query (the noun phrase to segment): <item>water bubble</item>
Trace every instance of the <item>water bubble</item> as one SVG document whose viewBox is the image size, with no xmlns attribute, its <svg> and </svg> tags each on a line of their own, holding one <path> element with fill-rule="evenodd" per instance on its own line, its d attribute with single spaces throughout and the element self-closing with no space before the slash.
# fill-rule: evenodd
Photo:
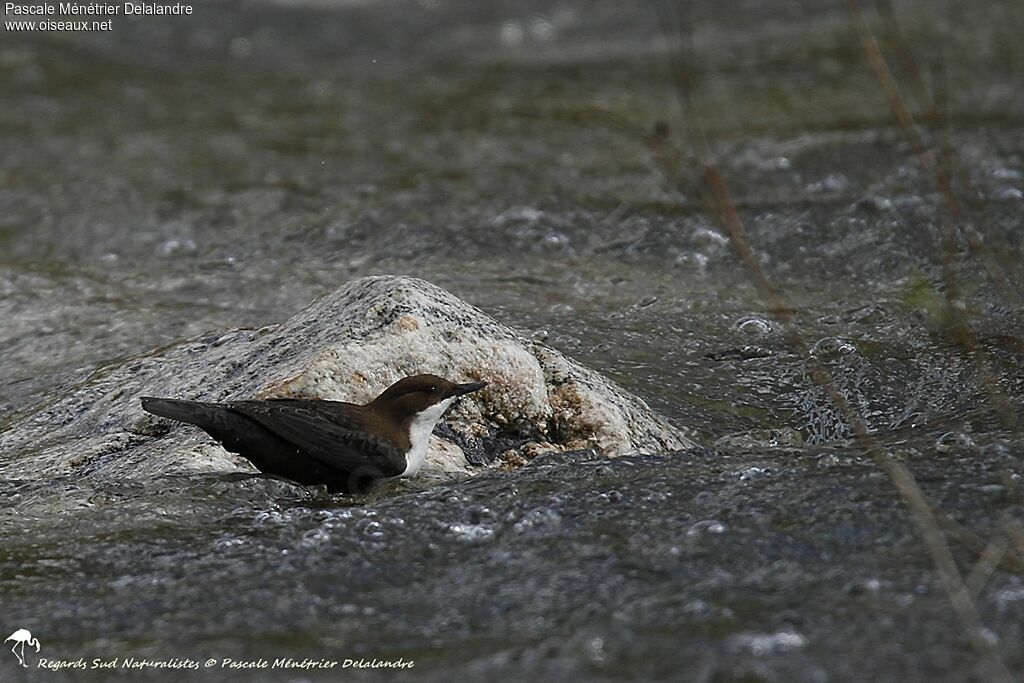
<svg viewBox="0 0 1024 683">
<path fill-rule="evenodd" d="M 830 174 L 821 180 L 810 184 L 806 187 L 806 191 L 810 193 L 836 193 L 844 191 L 850 186 L 850 180 L 841 174 Z"/>
<path fill-rule="evenodd" d="M 306 547 L 318 547 L 328 543 L 331 537 L 330 533 L 325 527 L 318 527 L 304 533 L 301 540 L 300 545 Z"/>
<path fill-rule="evenodd" d="M 385 531 L 381 523 L 375 520 L 363 518 L 356 523 L 355 528 L 368 538 L 379 539 L 385 537 Z"/>
<path fill-rule="evenodd" d="M 259 512 L 255 517 L 253 522 L 257 525 L 282 525 L 288 523 L 287 517 L 279 511 L 273 510 Z"/>
<path fill-rule="evenodd" d="M 530 34 L 533 39 L 539 42 L 548 42 L 556 38 L 557 34 L 557 30 L 553 23 L 546 17 L 541 14 L 532 18 L 530 22 L 529 29 Z"/>
<path fill-rule="evenodd" d="M 844 592 L 850 595 L 860 595 L 877 593 L 881 590 L 882 584 L 880 580 L 872 577 L 851 582 L 844 587 Z"/>
<path fill-rule="evenodd" d="M 874 195 L 869 195 L 858 200 L 857 207 L 870 212 L 879 213 L 887 212 L 893 209 L 894 206 L 893 201 L 885 197 Z"/>
<path fill-rule="evenodd" d="M 993 647 L 998 645 L 1000 641 L 999 635 L 991 629 L 984 627 L 978 629 L 978 635 L 988 646 Z"/>
<path fill-rule="evenodd" d="M 681 267 L 692 268 L 701 271 L 705 270 L 709 261 L 708 255 L 698 252 L 685 251 L 678 254 L 674 260 L 674 266 Z"/>
<path fill-rule="evenodd" d="M 812 354 L 820 358 L 825 357 L 834 357 L 853 354 L 856 350 L 856 346 L 852 342 L 836 337 L 826 337 L 815 343 L 811 350 Z"/>
<path fill-rule="evenodd" d="M 886 314 L 884 309 L 880 306 L 876 304 L 868 304 L 864 306 L 844 313 L 844 319 L 850 322 L 855 322 L 870 325 L 877 324 L 883 321 Z"/>
<path fill-rule="evenodd" d="M 495 518 L 494 513 L 487 507 L 480 505 L 471 505 L 466 511 L 468 519 L 471 524 L 479 524 L 485 519 L 489 520 Z"/>
<path fill-rule="evenodd" d="M 500 33 L 500 39 L 503 44 L 509 47 L 518 47 L 524 42 L 524 31 L 522 25 L 517 21 L 507 21 L 501 26 Z"/>
<path fill-rule="evenodd" d="M 748 335 L 761 337 L 769 335 L 773 330 L 773 326 L 770 320 L 758 315 L 747 315 L 737 320 L 734 324 L 734 328 L 741 332 Z"/>
<path fill-rule="evenodd" d="M 1007 180 L 1011 181 L 1024 179 L 1024 173 L 1019 170 L 1004 167 L 993 170 L 992 177 L 998 180 Z"/>
<path fill-rule="evenodd" d="M 760 656 L 780 652 L 788 652 L 804 648 L 807 644 L 807 637 L 794 631 L 784 630 L 772 634 L 758 633 L 737 634 L 730 639 L 730 643 L 734 648 L 747 650 L 756 656 Z"/>
<path fill-rule="evenodd" d="M 556 510 L 549 508 L 537 508 L 528 512 L 517 522 L 513 525 L 513 530 L 518 533 L 527 533 L 533 531 L 538 531 L 553 530 L 561 526 L 562 520 L 561 514 Z"/>
<path fill-rule="evenodd" d="M 162 256 L 168 256 L 187 255 L 196 253 L 198 249 L 197 243 L 190 238 L 175 238 L 164 241 L 158 248 L 158 253 Z"/>
<path fill-rule="evenodd" d="M 712 614 L 714 610 L 713 606 L 709 603 L 700 599 L 698 599 L 687 603 L 683 606 L 682 610 L 684 614 L 695 616 L 699 616 Z"/>
<path fill-rule="evenodd" d="M 998 591 L 995 596 L 995 600 L 998 610 L 1002 612 L 1010 608 L 1016 609 L 1016 605 L 1012 604 L 1024 601 L 1024 587 L 1020 586 L 1013 586 Z"/>
<path fill-rule="evenodd" d="M 734 450 L 756 450 L 765 448 L 798 447 L 805 445 L 803 436 L 798 430 L 788 427 L 774 429 L 758 429 L 726 435 L 721 437 L 714 442 L 714 448 Z"/>
<path fill-rule="evenodd" d="M 690 242 L 695 246 L 708 248 L 725 247 L 729 243 L 729 238 L 722 234 L 712 229 L 705 227 L 697 227 L 691 235 Z"/>
<path fill-rule="evenodd" d="M 958 431 L 950 431 L 940 436 L 937 440 L 935 445 L 935 449 L 940 452 L 945 453 L 961 450 L 969 450 L 975 448 L 975 443 L 973 439 L 969 434 Z"/>
<path fill-rule="evenodd" d="M 616 503 L 620 502 L 624 499 L 624 495 L 619 491 L 613 490 L 608 492 L 603 492 L 598 495 L 598 499 L 603 502 L 612 503 Z"/>
<path fill-rule="evenodd" d="M 1018 450 L 1009 441 L 999 440 L 989 444 L 984 447 L 984 451 L 987 456 L 999 461 L 1004 461 L 1010 464 L 1017 464 L 1017 458 L 1015 454 Z"/>
<path fill-rule="evenodd" d="M 840 458 L 840 457 L 833 453 L 826 453 L 819 456 L 816 463 L 818 467 L 833 467 L 848 465 L 848 460 Z"/>
<path fill-rule="evenodd" d="M 569 237 L 560 232 L 552 232 L 545 235 L 541 241 L 541 247 L 547 251 L 563 251 L 569 247 Z"/>
<path fill-rule="evenodd" d="M 217 550 L 224 550 L 234 548 L 245 545 L 245 540 L 231 535 L 219 538 L 214 544 L 214 548 Z"/>
<path fill-rule="evenodd" d="M 748 481 L 771 473 L 773 471 L 769 468 L 753 467 L 749 467 L 739 472 L 739 481 Z"/>
<path fill-rule="evenodd" d="M 716 520 L 710 519 L 700 521 L 692 525 L 687 532 L 687 537 L 693 538 L 705 535 L 717 535 L 725 533 L 728 529 L 726 525 Z"/>
<path fill-rule="evenodd" d="M 711 491 L 701 491 L 694 496 L 693 500 L 697 505 L 708 506 L 714 503 L 717 498 L 716 494 Z"/>
<path fill-rule="evenodd" d="M 447 531 L 456 541 L 467 543 L 479 543 L 491 539 L 495 534 L 494 529 L 489 526 L 480 524 L 461 524 L 457 523 L 448 525 Z"/>
<path fill-rule="evenodd" d="M 594 637 L 586 640 L 584 647 L 588 660 L 594 664 L 603 664 L 607 661 L 608 657 L 605 647 L 605 642 L 603 638 L 599 637 Z"/>
</svg>

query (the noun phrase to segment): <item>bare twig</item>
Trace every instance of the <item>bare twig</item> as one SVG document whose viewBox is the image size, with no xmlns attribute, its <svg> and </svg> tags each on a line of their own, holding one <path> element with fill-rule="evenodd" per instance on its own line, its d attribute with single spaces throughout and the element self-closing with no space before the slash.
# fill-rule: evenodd
<svg viewBox="0 0 1024 683">
<path fill-rule="evenodd" d="M 928 147 L 920 133 L 860 6 L 859 0 L 847 0 L 852 20 L 869 63 L 886 92 L 894 115 L 913 147 L 922 166 L 933 174 L 945 206 L 944 219 L 942 269 L 950 332 L 956 342 L 974 362 L 983 386 L 1005 425 L 1012 430 L 1016 427 L 1018 420 L 1016 412 L 1000 387 L 984 353 L 971 331 L 964 314 L 965 307 L 956 275 L 957 226 L 964 222 L 964 215 L 952 187 L 947 154 L 941 159 L 936 157 Z M 1006 282 L 997 275 L 992 277 L 995 282 Z"/>
<path fill-rule="evenodd" d="M 946 118 L 947 91 L 945 85 L 945 71 L 942 67 L 934 71 L 934 95 L 930 96 L 922 75 L 890 0 L 875 0 L 875 6 L 897 51 L 912 92 L 919 107 L 925 111 L 929 129 L 939 140 L 939 162 L 945 166 L 947 178 L 957 178 L 969 197 L 978 196 L 970 177 L 959 161 L 959 157 L 951 145 Z M 989 247 L 984 236 L 968 221 L 962 221 L 961 228 L 973 255 L 981 260 L 992 282 L 1006 301 L 1024 301 L 1024 292 L 1013 286 L 1012 271 L 1018 282 L 1024 282 L 1020 264 L 1010 256 L 1013 250 L 1006 248 L 1005 240 L 993 229 L 987 230 L 989 240 L 996 240 L 996 250 Z"/>
<path fill-rule="evenodd" d="M 793 318 L 792 309 L 786 302 L 781 292 L 770 279 L 751 248 L 734 202 L 723 178 L 708 154 L 703 127 L 690 106 L 690 81 L 685 62 L 675 65 L 677 90 L 697 156 L 700 160 L 705 185 L 714 208 L 714 216 L 729 236 L 731 245 L 772 313 L 782 323 L 787 342 L 797 351 L 809 368 L 811 378 L 825 393 L 851 429 L 858 443 L 864 447 L 894 485 L 906 504 L 931 556 L 954 611 L 964 627 L 974 648 L 983 659 L 993 680 L 1012 681 L 1012 677 L 988 638 L 970 591 L 965 583 L 929 502 L 909 470 L 887 452 L 846 397 L 836 386 L 828 370 L 812 355 Z M 919 153 L 930 167 L 939 168 L 917 133 L 913 118 L 899 97 L 894 82 L 875 43 L 868 55 L 891 97 L 894 110 L 907 131 L 914 136 Z M 680 40 L 682 35 L 671 8 L 666 6 L 667 24 Z M 953 301 L 960 301 L 951 277 Z M 680 60 L 686 54 L 684 49 L 679 52 Z"/>
</svg>

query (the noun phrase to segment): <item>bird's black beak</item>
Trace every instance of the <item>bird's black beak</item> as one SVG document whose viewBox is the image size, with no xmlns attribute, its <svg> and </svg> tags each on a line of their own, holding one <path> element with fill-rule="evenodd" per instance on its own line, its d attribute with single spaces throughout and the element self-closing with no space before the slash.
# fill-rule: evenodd
<svg viewBox="0 0 1024 683">
<path fill-rule="evenodd" d="M 477 382 L 473 383 L 456 384 L 452 396 L 460 396 L 477 391 L 487 386 L 487 382 Z"/>
</svg>

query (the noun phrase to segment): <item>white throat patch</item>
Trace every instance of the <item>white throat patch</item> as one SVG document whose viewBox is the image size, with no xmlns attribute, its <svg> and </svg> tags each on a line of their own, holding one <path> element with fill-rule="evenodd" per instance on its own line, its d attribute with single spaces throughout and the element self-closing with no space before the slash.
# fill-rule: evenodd
<svg viewBox="0 0 1024 683">
<path fill-rule="evenodd" d="M 451 397 L 436 404 L 419 413 L 410 426 L 410 437 L 411 447 L 407 454 L 407 466 L 405 470 L 400 476 L 406 477 L 415 475 L 421 467 L 425 459 L 429 440 L 436 423 L 456 397 Z"/>
</svg>

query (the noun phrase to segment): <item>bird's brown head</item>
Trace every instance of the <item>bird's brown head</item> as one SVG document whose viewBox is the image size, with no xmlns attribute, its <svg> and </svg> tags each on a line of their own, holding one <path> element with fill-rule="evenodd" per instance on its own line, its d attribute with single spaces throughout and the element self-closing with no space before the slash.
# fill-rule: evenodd
<svg viewBox="0 0 1024 683">
<path fill-rule="evenodd" d="M 385 410 L 391 414 L 411 418 L 435 406 L 441 406 L 438 415 L 458 397 L 481 389 L 486 386 L 486 382 L 479 382 L 459 384 L 434 375 L 424 374 L 403 378 L 389 387 L 368 405 Z"/>
</svg>

